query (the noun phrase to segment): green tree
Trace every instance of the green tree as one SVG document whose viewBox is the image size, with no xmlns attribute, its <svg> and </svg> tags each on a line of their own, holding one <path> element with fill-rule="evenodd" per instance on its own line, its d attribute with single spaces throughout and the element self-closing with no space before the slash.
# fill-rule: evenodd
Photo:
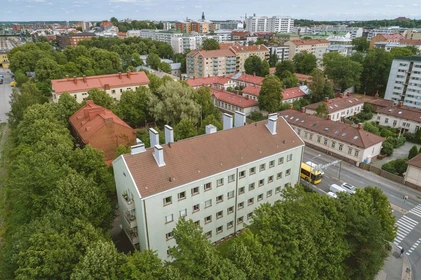
<svg viewBox="0 0 421 280">
<path fill-rule="evenodd" d="M 18 84 L 20 86 L 28 81 L 28 77 L 23 73 L 19 71 L 13 74 L 16 76 L 14 78 L 15 80 Z"/>
<path fill-rule="evenodd" d="M 295 69 L 297 73 L 306 74 L 310 74 L 313 70 L 313 69 L 317 67 L 317 60 L 316 56 L 310 53 L 308 53 L 304 51 L 299 53 L 294 56 L 293 60 L 295 67 Z"/>
<path fill-rule="evenodd" d="M 151 114 L 155 119 L 163 121 L 171 125 L 176 125 L 181 119 L 189 119 L 195 124 L 198 122 L 200 114 L 200 105 L 194 101 L 195 92 L 193 88 L 190 87 L 186 87 L 179 83 L 174 81 L 168 81 L 157 89 L 156 93 L 150 97 L 148 106 Z"/>
<path fill-rule="evenodd" d="M 379 129 L 374 123 L 370 122 L 365 122 L 363 126 L 363 128 L 364 130 L 377 135 L 380 135 L 380 133 Z"/>
<path fill-rule="evenodd" d="M 43 58 L 38 61 L 37 60 L 37 65 L 35 69 L 36 76 L 39 81 L 49 81 L 53 79 L 61 78 L 62 74 L 60 70 L 59 64 L 52 59 L 48 58 Z"/>
<path fill-rule="evenodd" d="M 115 158 L 119 157 L 120 155 L 127 154 L 131 152 L 131 148 L 123 145 L 119 145 L 117 148 L 117 149 L 116 153 Z"/>
<path fill-rule="evenodd" d="M 259 109 L 267 111 L 270 113 L 275 112 L 279 110 L 282 99 L 282 84 L 278 77 L 274 76 L 267 76 L 263 81 L 262 85 L 258 99 L 259 103 Z"/>
<path fill-rule="evenodd" d="M 357 51 L 358 52 L 366 52 L 369 48 L 370 42 L 364 37 L 357 37 L 359 38 L 354 38 L 351 43 L 352 45 L 352 49 Z"/>
<path fill-rule="evenodd" d="M 254 74 L 259 76 L 262 70 L 262 61 L 260 58 L 260 57 L 252 55 L 245 60 L 244 66 L 246 74 L 250 74 L 252 75 Z"/>
<path fill-rule="evenodd" d="M 73 96 L 72 97 L 69 93 L 65 92 L 66 93 L 61 94 L 57 104 L 56 106 L 58 117 L 64 119 L 67 123 L 68 118 L 74 114 L 80 107 L 80 105 Z"/>
<path fill-rule="evenodd" d="M 189 119 L 182 119 L 175 127 L 174 131 L 175 137 L 178 140 L 180 140 L 193 137 L 197 135 L 197 131 L 193 122 Z"/>
<path fill-rule="evenodd" d="M 118 104 L 118 110 L 121 115 L 122 119 L 129 123 L 133 127 L 135 127 L 147 119 L 148 114 L 148 110 L 147 108 L 149 100 L 151 97 L 151 93 L 149 89 L 145 87 L 139 87 L 134 91 L 124 91 L 121 96 L 120 102 Z"/>
<path fill-rule="evenodd" d="M 174 53 L 173 54 L 173 49 L 170 44 L 166 43 L 162 43 L 158 48 L 158 51 L 159 57 L 167 59 L 171 59 L 173 57 Z"/>
<path fill-rule="evenodd" d="M 413 158 L 418 155 L 418 149 L 416 145 L 414 145 L 410 150 L 408 156 L 408 160 L 412 159 Z"/>
<path fill-rule="evenodd" d="M 390 50 L 390 54 L 394 57 L 393 58 L 400 56 L 414 56 L 416 53 L 413 52 L 413 50 L 406 47 L 395 47 Z"/>
<path fill-rule="evenodd" d="M 329 97 L 329 98 L 333 97 L 333 93 L 332 96 L 325 96 L 325 84 L 330 82 L 325 79 L 324 74 L 320 69 L 315 68 L 311 73 L 312 79 L 312 83 L 310 83 L 309 88 L 311 91 L 311 98 L 312 102 L 317 103 L 315 102 L 323 101 L 325 97 Z"/>
<path fill-rule="evenodd" d="M 278 62 L 279 62 L 279 58 L 276 53 L 271 53 L 269 57 L 269 63 L 270 67 L 275 67 Z"/>
<path fill-rule="evenodd" d="M 89 89 L 88 94 L 86 100 L 93 100 L 93 101 L 95 104 L 108 109 L 112 109 L 114 105 L 114 101 L 112 97 L 105 92 L 104 90 L 100 90 L 96 88 L 94 88 L 90 90 Z"/>
<path fill-rule="evenodd" d="M 203 40 L 201 48 L 204 50 L 219 50 L 220 48 L 219 44 L 215 39 L 211 38 L 206 38 L 208 39 Z"/>
<path fill-rule="evenodd" d="M 218 131 L 221 130 L 222 130 L 222 125 L 220 121 L 213 115 L 208 115 L 204 120 L 203 118 L 202 124 L 200 129 L 199 134 L 205 134 L 206 130 L 206 128 L 205 127 L 210 124 L 214 125 L 217 129 Z"/>
<path fill-rule="evenodd" d="M 263 60 L 261 64 L 261 68 L 260 71 L 259 76 L 264 77 L 268 75 L 269 75 L 270 70 L 270 66 L 268 62 L 269 61 Z"/>
<path fill-rule="evenodd" d="M 150 53 L 147 58 L 145 63 L 153 69 L 158 70 L 159 66 L 161 61 L 158 55 L 154 53 Z"/>
<path fill-rule="evenodd" d="M 286 70 L 280 75 L 280 79 L 284 87 L 288 88 L 297 87 L 297 85 L 299 82 L 298 78 L 292 73 L 287 70 Z"/>
<path fill-rule="evenodd" d="M 216 119 L 220 119 L 221 118 L 221 114 L 220 112 L 215 106 L 212 99 L 212 95 L 211 91 L 209 87 L 200 87 L 195 93 L 195 99 L 196 103 L 200 105 L 201 111 L 201 118 L 203 119 L 211 115 L 213 115 Z"/>
<path fill-rule="evenodd" d="M 171 71 L 171 67 L 168 63 L 164 62 L 160 62 L 159 67 L 160 70 L 166 73 L 171 73 L 172 69 Z"/>
<path fill-rule="evenodd" d="M 370 95 L 374 95 L 378 91 L 384 91 L 386 87 L 393 58 L 391 53 L 379 48 L 374 48 L 376 49 L 369 50 L 365 57 L 362 65 L 363 69 L 361 76 L 361 91 Z"/>
<path fill-rule="evenodd" d="M 317 107 L 315 111 L 316 111 L 316 114 L 315 115 L 323 118 L 327 118 L 328 114 L 329 114 L 326 103 L 324 102 L 322 103 Z"/>
<path fill-rule="evenodd" d="M 358 63 L 353 61 L 349 58 L 343 56 L 338 53 L 333 52 L 325 54 L 323 60 L 323 64 L 325 68 L 325 72 L 328 77 L 333 80 L 336 86 L 341 89 L 341 92 L 348 88 L 352 86 L 358 87 L 360 83 L 360 79 L 362 70 L 362 66 Z"/>
<path fill-rule="evenodd" d="M 284 71 L 288 71 L 292 73 L 295 73 L 295 66 L 293 61 L 289 60 L 283 60 L 285 61 L 279 62 L 276 65 L 276 69 L 275 74 L 279 79 L 280 78 L 282 74 Z"/>
</svg>

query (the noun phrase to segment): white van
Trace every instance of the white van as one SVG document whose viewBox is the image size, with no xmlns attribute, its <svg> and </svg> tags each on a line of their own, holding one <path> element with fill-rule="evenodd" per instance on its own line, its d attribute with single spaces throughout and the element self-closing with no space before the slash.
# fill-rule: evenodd
<svg viewBox="0 0 421 280">
<path fill-rule="evenodd" d="M 340 186 L 336 184 L 332 184 L 331 186 L 330 184 L 329 191 L 334 193 L 335 193 L 335 194 L 339 192 L 346 192 L 346 190 Z"/>
<path fill-rule="evenodd" d="M 324 175 L 324 173 L 322 169 L 317 167 L 319 166 L 318 165 L 310 161 L 308 161 L 305 163 L 314 169 L 320 171 L 322 178 Z"/>
</svg>

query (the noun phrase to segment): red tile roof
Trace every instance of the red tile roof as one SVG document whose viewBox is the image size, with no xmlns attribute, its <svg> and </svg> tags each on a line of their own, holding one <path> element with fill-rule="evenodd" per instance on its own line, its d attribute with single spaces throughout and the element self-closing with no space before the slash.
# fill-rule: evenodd
<svg viewBox="0 0 421 280">
<path fill-rule="evenodd" d="M 134 130 L 127 124 L 117 116 L 113 112 L 98 105 L 94 104 L 92 100 L 87 100 L 85 105 L 81 108 L 69 118 L 69 122 L 85 144 L 89 144 L 89 138 L 97 131 L 103 126 L 110 122 L 114 123 L 132 130 L 135 135 L 136 131 Z"/>
<path fill-rule="evenodd" d="M 193 56 L 200 55 L 204 57 L 216 57 L 231 56 L 235 56 L 235 52 L 234 54 L 230 49 L 222 49 L 218 50 L 209 50 L 211 51 L 203 50 L 194 50 L 188 53 L 187 56 Z"/>
<path fill-rule="evenodd" d="M 322 101 L 305 106 L 306 109 L 316 110 L 317 107 L 324 103 L 325 103 L 329 114 L 332 113 L 364 103 L 363 101 L 355 98 L 354 97 L 344 96 L 342 99 L 341 97 L 330 99 L 326 102 L 327 101 Z"/>
<path fill-rule="evenodd" d="M 142 198 L 154 195 L 176 187 L 203 179 L 230 169 L 244 165 L 287 150 L 303 146 L 303 142 L 291 129 L 285 120 L 279 118 L 276 124 L 277 134 L 272 135 L 266 127 L 267 121 L 258 122 L 254 125 L 247 125 L 183 140 L 171 143 L 171 147 L 162 144 L 163 149 L 165 166 L 159 167 L 153 156 L 154 148 L 148 148 L 145 152 L 133 155 L 125 154 L 122 158 L 118 158 L 114 162 L 124 159 Z"/>
<path fill-rule="evenodd" d="M 329 120 L 323 118 L 293 110 L 285 110 L 278 113 L 279 115 L 284 117 L 290 125 L 292 125 L 303 128 L 307 130 L 312 131 L 324 136 L 339 140 L 345 143 L 348 143 L 361 148 L 368 148 L 385 140 L 384 138 L 353 126 Z"/>
<path fill-rule="evenodd" d="M 402 39 L 398 42 L 401 44 L 412 45 L 421 45 L 421 40 L 416 40 L 406 39 Z"/>
<path fill-rule="evenodd" d="M 283 100 L 286 100 L 295 98 L 302 97 L 306 95 L 299 87 L 293 87 L 295 88 L 291 88 L 283 89 L 282 93 L 283 97 Z"/>
<path fill-rule="evenodd" d="M 382 36 L 387 40 L 398 40 L 405 39 L 403 38 L 405 37 L 400 34 L 379 34 Z"/>
<path fill-rule="evenodd" d="M 240 46 L 238 43 L 234 42 L 230 43 L 220 43 L 219 45 L 221 50 L 222 49 L 229 49 L 229 47 L 234 46 Z"/>
<path fill-rule="evenodd" d="M 258 45 L 245 46 L 241 46 L 237 44 L 238 45 L 231 46 L 230 49 L 236 53 L 249 52 L 267 52 L 269 51 L 267 47 L 266 46 L 262 44 Z"/>
<path fill-rule="evenodd" d="M 298 80 L 303 82 L 306 81 L 308 83 L 312 82 L 312 76 L 310 75 L 308 75 L 296 73 L 293 74 L 297 77 Z"/>
<path fill-rule="evenodd" d="M 232 32 L 232 36 L 241 36 L 248 35 L 251 33 L 248 31 L 239 31 L 233 30 Z"/>
<path fill-rule="evenodd" d="M 241 81 L 247 83 L 258 85 L 262 86 L 263 80 L 265 78 L 257 76 L 243 73 L 242 72 L 241 76 L 236 79 L 237 81 Z"/>
<path fill-rule="evenodd" d="M 307 40 L 291 40 L 292 43 L 296 45 L 310 45 L 323 44 L 327 44 L 331 43 L 327 40 L 323 39 L 311 39 Z"/>
<path fill-rule="evenodd" d="M 255 96 L 259 96 L 261 87 L 259 86 L 253 85 L 250 85 L 246 86 L 243 90 L 242 88 L 242 93 L 243 93 Z"/>
<path fill-rule="evenodd" d="M 378 108 L 376 112 L 379 114 L 381 114 L 395 117 L 396 118 L 414 121 L 414 122 L 419 123 L 421 123 L 421 109 L 414 108 L 410 108 L 405 106 L 399 107 L 400 106 L 396 106 L 392 107 L 388 107 Z"/>
<path fill-rule="evenodd" d="M 421 168 L 421 154 L 418 154 L 418 155 L 406 162 L 409 165 L 414 166 L 420 168 Z"/>
<path fill-rule="evenodd" d="M 185 81 L 190 85 L 190 86 L 195 87 L 199 86 L 217 84 L 224 85 L 230 81 L 231 77 L 232 76 L 224 76 L 226 77 L 220 76 L 212 76 L 208 77 L 200 78 L 189 79 Z"/>
<path fill-rule="evenodd" d="M 91 89 L 96 88 L 104 90 L 105 89 L 128 86 L 145 85 L 149 85 L 149 80 L 145 73 L 146 72 L 131 72 L 127 73 L 115 74 L 95 76 L 81 77 L 60 79 L 51 81 L 53 90 L 57 94 L 61 94 L 65 92 L 71 93 L 74 92 L 85 92 Z"/>
<path fill-rule="evenodd" d="M 251 107 L 258 106 L 258 102 L 254 100 L 236 94 L 221 90 L 219 90 L 211 88 L 212 95 L 218 100 L 222 101 L 229 104 L 242 108 L 247 108 Z"/>
</svg>

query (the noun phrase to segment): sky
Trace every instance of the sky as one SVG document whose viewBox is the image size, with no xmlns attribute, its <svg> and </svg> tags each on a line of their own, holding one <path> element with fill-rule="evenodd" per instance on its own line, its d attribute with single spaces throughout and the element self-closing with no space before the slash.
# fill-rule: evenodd
<svg viewBox="0 0 421 280">
<path fill-rule="evenodd" d="M 350 0 L 346 1 L 330 0 L 309 0 L 289 1 L 269 0 L 152 0 L 0 0 L 2 9 L 0 21 L 98 21 L 108 19 L 114 16 L 120 20 L 127 18 L 141 20 L 181 20 L 187 17 L 191 19 L 196 20 L 200 18 L 203 10 L 207 19 L 219 20 L 230 19 L 239 20 L 244 19 L 245 14 L 249 16 L 254 14 L 262 16 L 289 16 L 299 19 L 326 20 L 357 20 L 392 19 L 400 16 L 421 19 L 421 0 Z M 292 4 L 285 6 L 285 1 Z"/>
</svg>

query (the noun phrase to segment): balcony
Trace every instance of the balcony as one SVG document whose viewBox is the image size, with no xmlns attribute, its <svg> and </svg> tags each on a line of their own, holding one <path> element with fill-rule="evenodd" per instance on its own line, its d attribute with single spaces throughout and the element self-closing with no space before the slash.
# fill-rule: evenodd
<svg viewBox="0 0 421 280">
<path fill-rule="evenodd" d="M 124 216 L 127 222 L 131 229 L 132 228 L 133 228 L 137 226 L 136 216 L 135 215 L 130 213 L 130 211 L 125 211 L 124 214 Z"/>
<path fill-rule="evenodd" d="M 130 230 L 127 234 L 129 238 L 133 245 L 137 244 L 138 242 L 139 244 L 139 239 L 138 235 L 137 230 L 133 229 L 130 229 Z"/>
<path fill-rule="evenodd" d="M 127 195 L 128 194 L 122 194 L 123 198 L 122 200 L 124 205 L 126 209 L 126 210 L 130 211 L 135 209 L 135 207 L 134 200 Z"/>
</svg>

